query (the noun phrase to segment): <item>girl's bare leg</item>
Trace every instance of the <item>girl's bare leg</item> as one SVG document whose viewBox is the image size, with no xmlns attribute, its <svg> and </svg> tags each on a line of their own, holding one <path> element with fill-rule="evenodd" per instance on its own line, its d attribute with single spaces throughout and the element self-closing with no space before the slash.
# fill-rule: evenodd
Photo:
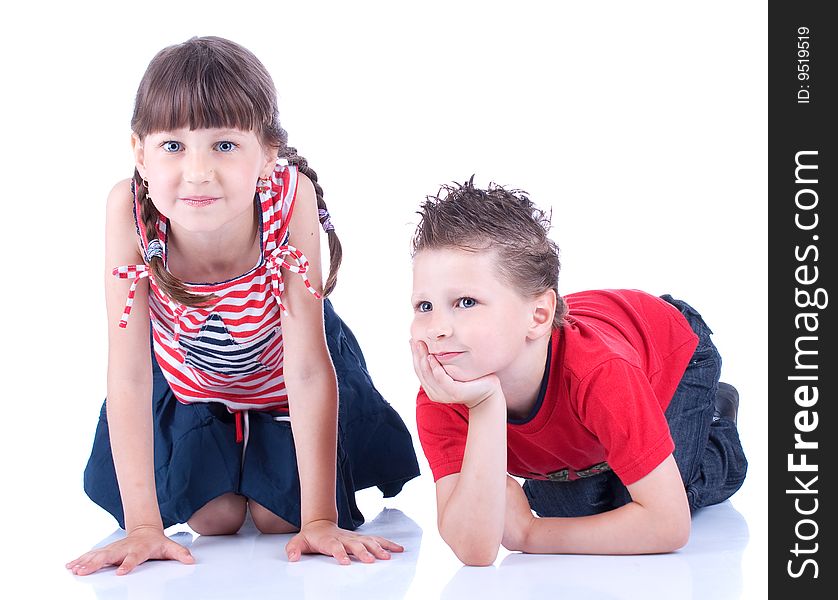
<svg viewBox="0 0 838 600">
<path fill-rule="evenodd" d="M 255 525 L 260 532 L 268 534 L 276 534 L 295 533 L 300 530 L 290 523 L 279 517 L 269 510 L 251 499 L 248 503 L 250 510 L 252 519 Z"/>
<path fill-rule="evenodd" d="M 235 534 L 242 526 L 246 517 L 247 499 L 243 496 L 233 493 L 226 493 L 210 501 L 194 513 L 188 521 L 188 525 L 192 530 L 201 535 L 226 535 Z"/>
</svg>

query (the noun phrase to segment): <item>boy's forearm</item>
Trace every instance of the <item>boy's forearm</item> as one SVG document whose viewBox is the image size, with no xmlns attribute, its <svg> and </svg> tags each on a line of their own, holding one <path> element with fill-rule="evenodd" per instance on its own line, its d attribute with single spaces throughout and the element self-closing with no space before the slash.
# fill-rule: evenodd
<svg viewBox="0 0 838 600">
<path fill-rule="evenodd" d="M 535 518 L 521 547 L 522 552 L 531 553 L 604 554 L 624 555 L 671 552 L 682 546 L 684 542 L 672 536 L 672 529 L 656 515 L 633 501 L 621 507 L 607 512 L 589 516 L 564 518 Z"/>
<path fill-rule="evenodd" d="M 481 404 L 470 410 L 468 435 L 461 469 L 456 486 L 444 506 L 440 507 L 439 528 L 441 536 L 464 563 L 475 565 L 492 564 L 497 554 L 503 534 L 505 503 L 506 467 L 506 405 L 502 393 L 485 399 Z"/>
</svg>

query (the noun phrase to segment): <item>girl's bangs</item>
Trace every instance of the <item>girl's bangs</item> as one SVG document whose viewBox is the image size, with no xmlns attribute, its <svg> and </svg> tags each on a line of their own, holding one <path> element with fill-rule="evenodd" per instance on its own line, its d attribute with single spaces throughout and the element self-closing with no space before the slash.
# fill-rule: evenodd
<svg viewBox="0 0 838 600">
<path fill-rule="evenodd" d="M 270 121 L 244 87 L 227 73 L 210 65 L 203 65 L 201 69 L 184 69 L 179 73 L 173 70 L 161 74 L 162 76 L 148 82 L 148 87 L 139 91 L 136 106 L 144 109 L 137 114 L 133 127 L 136 133 L 141 136 L 160 131 L 169 131 L 178 129 L 233 128 L 246 131 L 258 129 L 261 124 Z"/>
</svg>

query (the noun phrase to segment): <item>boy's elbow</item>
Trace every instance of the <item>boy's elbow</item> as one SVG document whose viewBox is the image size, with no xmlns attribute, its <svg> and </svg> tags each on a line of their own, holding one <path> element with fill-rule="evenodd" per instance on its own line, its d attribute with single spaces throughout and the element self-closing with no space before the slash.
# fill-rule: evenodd
<svg viewBox="0 0 838 600">
<path fill-rule="evenodd" d="M 680 525 L 673 534 L 672 544 L 673 546 L 673 551 L 683 548 L 689 541 L 691 530 L 691 521 L 688 520 Z"/>
<path fill-rule="evenodd" d="M 674 552 L 686 546 L 689 540 L 691 531 L 691 521 L 689 517 L 686 519 L 679 519 L 669 524 L 662 533 L 659 539 L 661 545 L 660 552 Z"/>
<path fill-rule="evenodd" d="M 488 566 L 494 563 L 500 547 L 500 539 L 493 539 L 487 536 L 478 536 L 468 531 L 446 531 L 444 527 L 440 527 L 440 533 L 444 540 L 462 563 L 468 566 Z"/>
<path fill-rule="evenodd" d="M 483 544 L 471 543 L 466 544 L 460 544 L 460 548 L 454 545 L 450 546 L 459 560 L 466 566 L 474 566 L 478 567 L 489 566 L 493 564 L 497 556 L 499 549 L 499 544 L 481 543 Z"/>
</svg>

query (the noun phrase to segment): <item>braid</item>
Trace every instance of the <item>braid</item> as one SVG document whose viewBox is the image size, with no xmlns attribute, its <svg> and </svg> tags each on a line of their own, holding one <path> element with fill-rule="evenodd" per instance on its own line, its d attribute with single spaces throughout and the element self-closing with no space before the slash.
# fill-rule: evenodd
<svg viewBox="0 0 838 600">
<path fill-rule="evenodd" d="M 316 194 L 318 208 L 322 210 L 320 220 L 321 226 L 328 218 L 328 214 L 323 213 L 328 210 L 323 198 L 323 190 L 319 183 L 317 174 L 308 164 L 307 160 L 298 154 L 296 148 L 285 145 L 285 157 L 291 165 L 296 166 L 299 172 L 308 177 L 313 183 Z M 328 238 L 330 261 L 330 268 L 323 292 L 323 297 L 327 297 L 335 288 L 337 275 L 342 259 L 342 246 L 334 228 L 326 232 Z"/>
<path fill-rule="evenodd" d="M 190 292 L 182 282 L 167 270 L 161 257 L 154 256 L 147 259 L 148 264 L 157 286 L 166 296 L 181 304 L 192 307 L 204 306 L 213 300 L 215 296 L 211 294 L 205 294 L 201 295 Z M 133 184 L 136 196 L 139 200 L 139 212 L 137 216 L 145 230 L 146 238 L 149 242 L 158 238 L 156 224 L 159 217 L 159 213 L 149 197 L 147 188 L 142 178 L 135 168 Z"/>
</svg>

